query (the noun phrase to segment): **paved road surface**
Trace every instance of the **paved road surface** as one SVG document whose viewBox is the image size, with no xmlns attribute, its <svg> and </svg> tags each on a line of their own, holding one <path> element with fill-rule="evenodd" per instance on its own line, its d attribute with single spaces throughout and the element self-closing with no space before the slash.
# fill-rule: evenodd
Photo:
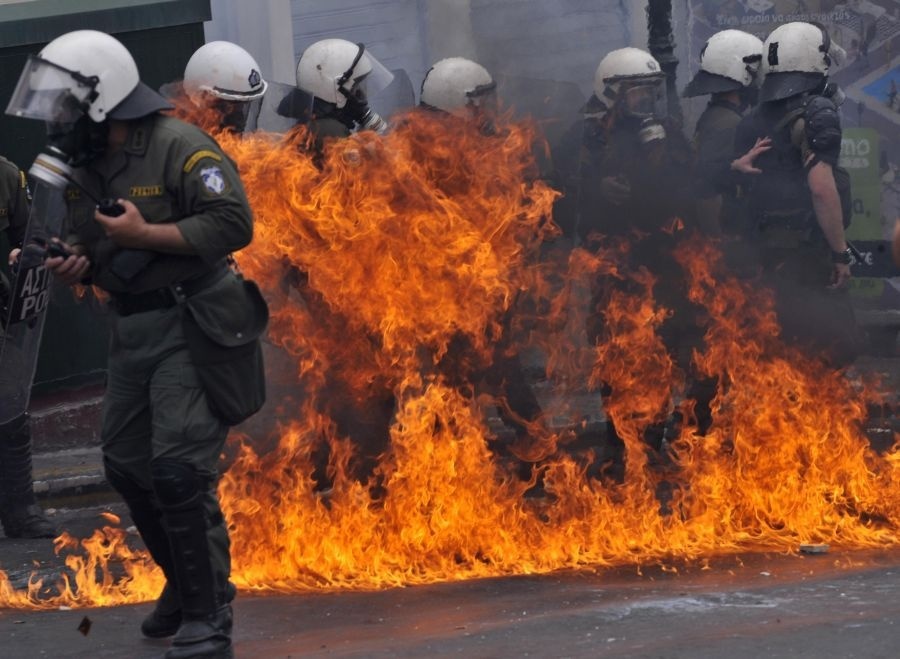
<svg viewBox="0 0 900 659">
<path fill-rule="evenodd" d="M 677 574 L 656 566 L 473 581 L 373 592 L 318 592 L 293 595 L 240 594 L 235 604 L 236 656 L 257 659 L 316 656 L 351 657 L 621 657 L 757 659 L 761 657 L 860 658 L 896 658 L 900 644 L 900 550 L 800 556 L 757 554 L 717 558 L 706 571 L 697 565 L 679 567 Z M 161 657 L 168 642 L 141 639 L 137 627 L 151 604 L 112 608 L 65 611 L 0 610 L 0 658 L 77 657 L 107 659 Z M 49 575 L 58 564 L 47 541 L 0 541 L 0 563 L 10 566 L 12 560 L 24 574 L 30 559 L 39 560 Z M 95 525 L 94 509 L 56 513 L 75 533 Z M 87 637 L 77 629 L 85 615 L 93 622 Z"/>
</svg>

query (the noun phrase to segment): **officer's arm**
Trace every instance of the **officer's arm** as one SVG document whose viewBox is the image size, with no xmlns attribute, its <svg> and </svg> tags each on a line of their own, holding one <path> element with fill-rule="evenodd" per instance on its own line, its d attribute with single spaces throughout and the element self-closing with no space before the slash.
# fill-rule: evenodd
<svg viewBox="0 0 900 659">
<path fill-rule="evenodd" d="M 174 254 L 192 254 L 197 253 L 185 239 L 177 225 L 169 223 L 148 223 L 135 204 L 129 200 L 119 198 L 116 203 L 124 209 L 120 215 L 106 215 L 97 210 L 94 217 L 101 226 L 108 237 L 120 247 L 134 248 Z"/>
<path fill-rule="evenodd" d="M 218 150 L 207 146 L 202 146 L 188 155 L 181 164 L 176 174 L 179 178 L 180 202 L 187 213 L 186 217 L 173 224 L 189 249 L 209 263 L 213 263 L 246 246 L 252 239 L 252 214 L 240 179 L 234 164 Z"/>
<path fill-rule="evenodd" d="M 151 250 L 169 253 L 184 254 L 191 254 L 196 252 L 184 237 L 177 224 L 148 224 L 148 231 L 144 247 Z"/>
<path fill-rule="evenodd" d="M 729 169 L 733 147 L 734 129 L 729 130 L 699 131 L 695 136 L 697 163 L 695 174 L 696 211 L 698 225 L 703 232 L 709 235 L 717 235 L 721 233 L 720 220 L 724 193 L 733 187 L 733 176 Z"/>
<path fill-rule="evenodd" d="M 844 252 L 847 248 L 844 232 L 842 207 L 832 169 L 837 163 L 840 154 L 841 132 L 837 111 L 833 104 L 826 99 L 816 98 L 809 102 L 802 118 L 797 120 L 791 127 L 791 139 L 794 144 L 799 146 L 804 166 L 807 170 L 807 180 L 817 221 L 829 245 L 834 252 Z"/>
<path fill-rule="evenodd" d="M 824 161 L 817 161 L 808 171 L 807 180 L 817 221 L 823 232 L 829 245 L 834 252 L 844 252 L 847 248 L 846 240 L 844 235 L 843 218 L 840 198 L 835 183 L 831 165 Z"/>
</svg>

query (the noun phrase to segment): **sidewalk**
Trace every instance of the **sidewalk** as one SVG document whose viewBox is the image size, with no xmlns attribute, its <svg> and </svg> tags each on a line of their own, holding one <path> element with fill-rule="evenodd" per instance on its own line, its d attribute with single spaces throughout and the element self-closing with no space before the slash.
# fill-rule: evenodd
<svg viewBox="0 0 900 659">
<path fill-rule="evenodd" d="M 99 432 L 103 387 L 96 385 L 40 396 L 32 400 L 30 410 L 33 441 L 33 473 L 35 492 L 44 507 L 62 507 L 71 508 L 103 502 L 113 496 L 104 476 L 99 441 Z"/>
<path fill-rule="evenodd" d="M 96 387 L 38 399 L 32 406 L 34 442 L 33 466 L 36 493 L 44 506 L 73 508 L 82 505 L 93 505 L 117 500 L 106 482 L 99 443 L 99 428 L 102 388 Z M 893 441 L 894 433 L 900 432 L 900 420 L 896 411 L 900 408 L 900 358 L 866 356 L 859 358 L 849 377 L 880 375 L 885 396 L 885 406 L 871 410 L 868 434 L 877 450 L 885 450 Z M 554 430 L 582 425 L 584 430 L 604 431 L 603 419 L 599 397 L 595 394 L 571 395 L 566 401 L 545 382 L 535 384 L 535 392 L 548 417 L 548 423 Z M 275 419 L 285 416 L 284 409 L 279 409 L 278 398 L 273 391 L 272 398 L 257 416 L 238 428 L 256 440 L 273 429 Z M 489 418 L 489 424 L 495 433 L 509 432 L 498 418 Z M 578 421 L 571 417 L 580 410 L 584 414 Z"/>
</svg>

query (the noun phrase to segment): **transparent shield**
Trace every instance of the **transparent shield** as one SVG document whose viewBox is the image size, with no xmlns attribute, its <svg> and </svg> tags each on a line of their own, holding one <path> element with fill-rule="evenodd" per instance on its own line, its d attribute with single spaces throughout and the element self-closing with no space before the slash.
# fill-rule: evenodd
<svg viewBox="0 0 900 659">
<path fill-rule="evenodd" d="M 14 269 L 13 284 L 6 316 L 0 335 L 0 424 L 8 422 L 24 414 L 28 406 L 47 309 L 51 293 L 52 276 L 45 268 L 46 246 L 50 240 L 62 234 L 66 208 L 62 189 L 37 180 L 28 224 L 22 250 Z"/>
<path fill-rule="evenodd" d="M 415 91 L 411 80 L 405 70 L 400 69 L 391 71 L 393 78 L 389 85 L 373 96 L 369 97 L 369 104 L 380 116 L 389 117 L 398 112 L 412 108 L 415 104 Z"/>
<path fill-rule="evenodd" d="M 270 82 L 267 92 L 263 98 L 257 123 L 259 130 L 280 133 L 286 132 L 295 125 L 309 123 L 312 116 L 314 97 L 305 91 L 293 85 L 276 82 Z"/>
</svg>

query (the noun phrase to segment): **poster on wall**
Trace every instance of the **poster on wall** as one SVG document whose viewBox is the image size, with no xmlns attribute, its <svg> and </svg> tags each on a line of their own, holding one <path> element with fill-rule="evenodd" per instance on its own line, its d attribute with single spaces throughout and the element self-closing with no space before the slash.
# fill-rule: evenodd
<svg viewBox="0 0 900 659">
<path fill-rule="evenodd" d="M 845 121 L 853 125 L 865 124 L 866 114 L 875 115 L 886 122 L 882 126 L 876 121 L 874 127 L 892 141 L 897 139 L 897 128 L 900 124 L 900 96 L 897 91 L 900 86 L 900 4 L 895 0 L 859 0 L 839 3 L 834 0 L 689 0 L 689 39 L 697 48 L 691 48 L 692 70 L 696 70 L 700 47 L 712 34 L 725 29 L 738 29 L 754 34 L 764 40 L 771 31 L 782 24 L 794 21 L 816 22 L 826 28 L 834 45 L 831 75 L 846 91 L 850 104 L 844 108 Z"/>
</svg>

